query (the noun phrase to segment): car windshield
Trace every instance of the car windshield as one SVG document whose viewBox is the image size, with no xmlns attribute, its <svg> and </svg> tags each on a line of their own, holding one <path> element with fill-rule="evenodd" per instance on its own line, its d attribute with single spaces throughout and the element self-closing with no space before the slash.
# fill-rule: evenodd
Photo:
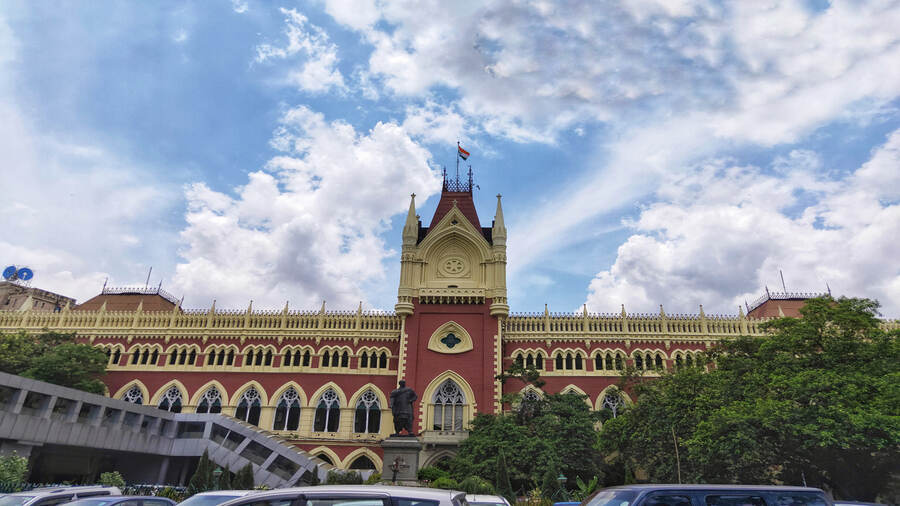
<svg viewBox="0 0 900 506">
<path fill-rule="evenodd" d="M 14 495 L 8 495 L 0 497 L 0 506 L 20 506 L 24 504 L 36 496 Z"/>
<path fill-rule="evenodd" d="M 224 502 L 240 497 L 239 495 L 224 495 L 226 494 L 219 495 L 196 495 L 178 504 L 178 506 L 215 506 Z"/>
<path fill-rule="evenodd" d="M 588 500 L 585 506 L 629 506 L 637 495 L 637 492 L 629 490 L 601 490 Z"/>
</svg>

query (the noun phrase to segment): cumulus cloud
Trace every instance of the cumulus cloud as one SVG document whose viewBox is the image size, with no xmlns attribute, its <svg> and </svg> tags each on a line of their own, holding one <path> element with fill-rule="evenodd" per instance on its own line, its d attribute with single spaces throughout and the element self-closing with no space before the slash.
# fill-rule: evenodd
<svg viewBox="0 0 900 506">
<path fill-rule="evenodd" d="M 286 82 L 303 90 L 311 92 L 325 92 L 333 89 L 345 89 L 343 74 L 336 68 L 339 62 L 336 45 L 330 42 L 328 35 L 319 27 L 310 23 L 306 17 L 295 9 L 279 9 L 285 15 L 287 46 L 263 44 L 256 47 L 256 62 L 261 63 L 273 60 L 297 59 L 301 62 L 298 67 L 292 66 L 285 78 Z"/>
<path fill-rule="evenodd" d="M 283 153 L 269 160 L 264 169 L 250 174 L 247 183 L 230 195 L 212 190 L 201 182 L 187 188 L 188 211 L 182 236 L 184 261 L 177 267 L 178 287 L 199 302 L 217 298 L 220 305 L 241 306 L 251 298 L 268 307 L 289 300 L 294 307 L 313 307 L 326 299 L 331 307 L 350 308 L 365 298 L 361 285 L 384 280 L 383 260 L 395 253 L 378 235 L 388 228 L 390 218 L 408 208 L 408 191 L 414 191 L 423 199 L 439 191 L 440 180 L 429 164 L 429 153 L 417 144 L 402 127 L 392 123 L 378 123 L 369 132 L 358 132 L 350 125 L 341 121 L 327 122 L 321 114 L 301 105 L 284 113 L 271 144 Z"/>
<path fill-rule="evenodd" d="M 900 164 L 900 129 L 855 172 L 839 180 L 828 180 L 818 168 L 822 162 L 811 152 L 797 152 L 773 162 L 773 167 L 736 166 L 725 160 L 710 161 L 680 175 L 672 176 L 657 194 L 661 200 L 645 208 L 634 222 L 626 223 L 636 231 L 618 248 L 616 262 L 593 279 L 586 302 L 589 308 L 605 311 L 622 303 L 633 311 L 652 311 L 663 301 L 676 311 L 695 311 L 699 303 L 708 310 L 732 313 L 746 300 L 755 300 L 764 285 L 780 288 L 779 269 L 784 269 L 789 291 L 824 291 L 827 282 L 835 293 L 880 299 L 888 316 L 900 314 L 900 267 L 895 260 L 900 256 L 900 246 L 894 238 L 900 227 L 900 182 L 897 169 Z"/>
</svg>

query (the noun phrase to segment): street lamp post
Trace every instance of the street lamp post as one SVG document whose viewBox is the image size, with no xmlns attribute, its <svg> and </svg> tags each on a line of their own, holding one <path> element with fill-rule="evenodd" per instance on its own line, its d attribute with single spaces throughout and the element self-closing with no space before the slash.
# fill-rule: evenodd
<svg viewBox="0 0 900 506">
<path fill-rule="evenodd" d="M 563 496 L 563 501 L 568 501 L 568 496 L 567 491 L 565 487 L 567 480 L 566 476 L 564 474 L 560 473 L 559 477 L 557 479 L 560 485 L 560 490 Z"/>
<path fill-rule="evenodd" d="M 215 483 L 215 487 L 217 490 L 222 488 L 221 487 L 221 483 L 220 479 L 222 474 L 223 474 L 223 470 L 219 467 L 217 466 L 213 473 Z"/>
</svg>

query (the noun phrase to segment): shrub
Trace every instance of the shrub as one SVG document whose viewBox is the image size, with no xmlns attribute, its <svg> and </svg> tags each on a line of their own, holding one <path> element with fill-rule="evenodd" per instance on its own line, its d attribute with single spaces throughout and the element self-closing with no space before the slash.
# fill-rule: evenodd
<svg viewBox="0 0 900 506">
<path fill-rule="evenodd" d="M 469 494 L 485 494 L 492 495 L 496 494 L 496 490 L 494 486 L 485 479 L 478 476 L 470 476 L 459 482 L 459 489 Z"/>
<path fill-rule="evenodd" d="M 441 477 L 431 482 L 430 486 L 434 488 L 447 489 L 452 489 L 459 490 L 460 487 L 457 481 L 449 477 Z"/>
<path fill-rule="evenodd" d="M 330 485 L 339 484 L 363 484 L 363 480 L 361 474 L 355 471 L 349 471 L 345 472 L 332 470 L 327 473 L 326 484 Z"/>
<path fill-rule="evenodd" d="M 23 482 L 28 470 L 28 459 L 17 455 L 15 451 L 10 455 L 0 456 L 0 483 L 18 484 Z"/>
<path fill-rule="evenodd" d="M 427 466 L 419 469 L 417 476 L 418 480 L 423 481 L 427 481 L 432 482 L 440 478 L 445 477 L 449 477 L 449 472 L 445 470 L 432 466 Z"/>
<path fill-rule="evenodd" d="M 99 484 L 106 486 L 109 486 L 121 488 L 125 487 L 126 483 L 124 479 L 121 474 L 117 471 L 113 471 L 111 472 L 105 472 L 100 474 L 99 480 Z"/>
<path fill-rule="evenodd" d="M 365 482 L 366 486 L 367 485 L 377 484 L 381 482 L 382 474 L 376 472 L 369 476 L 369 477 Z"/>
</svg>

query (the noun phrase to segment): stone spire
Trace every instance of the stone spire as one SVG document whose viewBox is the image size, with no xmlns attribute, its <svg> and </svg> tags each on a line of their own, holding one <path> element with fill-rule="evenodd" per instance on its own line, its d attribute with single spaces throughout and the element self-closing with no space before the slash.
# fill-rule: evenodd
<svg viewBox="0 0 900 506">
<path fill-rule="evenodd" d="M 501 194 L 497 194 L 497 204 L 493 226 L 492 231 L 492 241 L 496 244 L 500 243 L 505 244 L 507 236 L 507 233 L 503 216 L 501 201 Z"/>
<path fill-rule="evenodd" d="M 405 224 L 403 229 L 402 236 L 403 245 L 415 245 L 418 240 L 418 228 L 419 230 L 418 218 L 416 214 L 415 203 L 415 195 L 414 192 L 411 196 L 410 204 Z"/>
</svg>

